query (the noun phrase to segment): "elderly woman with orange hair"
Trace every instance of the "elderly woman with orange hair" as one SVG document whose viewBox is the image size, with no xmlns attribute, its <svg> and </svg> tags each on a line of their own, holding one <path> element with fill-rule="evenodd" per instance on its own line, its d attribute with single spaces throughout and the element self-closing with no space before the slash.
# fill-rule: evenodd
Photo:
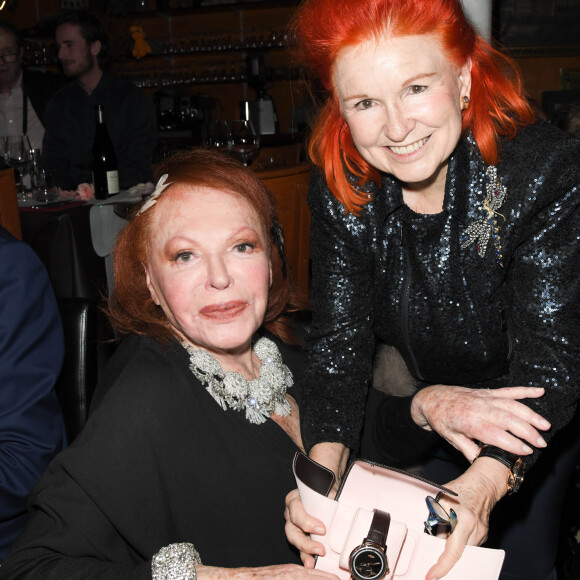
<svg viewBox="0 0 580 580">
<path fill-rule="evenodd" d="M 176 154 L 164 162 L 159 186 L 119 236 L 114 255 L 115 288 L 109 304 L 110 320 L 123 337 L 98 387 L 88 423 L 74 443 L 51 464 L 32 497 L 32 518 L 0 569 L 1 578 L 163 579 L 242 578 L 335 578 L 332 574 L 306 569 L 284 535 L 283 500 L 295 484 L 291 466 L 294 453 L 302 447 L 299 426 L 300 354 L 281 340 L 290 338 L 287 316 L 296 303 L 285 271 L 282 239 L 272 195 L 254 174 L 235 161 L 215 153 L 194 150 Z"/>
<path fill-rule="evenodd" d="M 498 504 L 491 517 L 489 545 L 507 549 L 503 578 L 552 579 L 559 518 L 566 485 L 580 445 L 577 433 L 570 442 L 563 432 L 575 414 L 580 394 L 579 310 L 580 300 L 579 262 L 580 144 L 544 122 L 536 122 L 514 63 L 483 40 L 467 20 L 459 0 L 365 0 L 337 3 L 333 0 L 305 0 L 293 22 L 300 62 L 310 69 L 327 91 L 308 148 L 317 170 L 310 189 L 314 318 L 310 338 L 302 432 L 309 455 L 341 475 L 351 450 L 358 450 L 365 415 L 362 453 L 398 466 L 422 464 L 424 476 L 446 484 L 459 494 L 457 501 L 443 496 L 442 505 L 457 512 L 458 523 L 438 564 L 429 572 L 429 579 L 442 578 L 467 545 L 486 541 L 490 511 L 503 496 L 522 490 Z M 303 549 L 306 564 L 322 547 L 300 533 L 313 532 L 317 521 L 304 514 L 295 491 L 288 497 L 288 536 Z M 386 345 L 388 367 L 376 370 L 389 385 L 388 394 L 372 391 L 364 412 L 378 342 Z M 401 365 L 407 376 L 402 382 L 392 376 Z"/>
</svg>

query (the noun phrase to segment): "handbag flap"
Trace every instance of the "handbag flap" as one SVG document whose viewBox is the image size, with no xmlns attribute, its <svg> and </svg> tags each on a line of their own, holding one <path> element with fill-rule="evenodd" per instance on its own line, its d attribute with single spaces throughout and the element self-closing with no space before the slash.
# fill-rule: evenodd
<svg viewBox="0 0 580 580">
<path fill-rule="evenodd" d="M 328 470 L 319 464 L 308 458 L 302 452 L 297 452 L 294 457 L 293 466 L 294 475 L 303 505 L 307 513 L 314 515 L 322 521 L 327 531 L 331 530 L 331 524 L 335 514 L 339 506 L 338 502 L 327 497 L 334 480 L 334 473 L 331 481 L 328 477 Z M 325 537 L 312 534 L 312 538 L 326 545 L 328 538 L 328 533 Z M 305 483 L 308 482 L 318 482 L 320 491 L 312 488 Z"/>
</svg>

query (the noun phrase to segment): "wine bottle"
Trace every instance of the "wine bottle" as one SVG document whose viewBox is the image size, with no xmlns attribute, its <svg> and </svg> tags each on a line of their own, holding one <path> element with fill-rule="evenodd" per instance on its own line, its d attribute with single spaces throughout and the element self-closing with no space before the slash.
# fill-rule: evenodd
<svg viewBox="0 0 580 580">
<path fill-rule="evenodd" d="M 93 156 L 93 181 L 96 199 L 106 199 L 120 192 L 117 161 L 113 145 L 104 120 L 104 115 L 102 105 L 97 105 L 97 122 L 92 154 Z"/>
</svg>

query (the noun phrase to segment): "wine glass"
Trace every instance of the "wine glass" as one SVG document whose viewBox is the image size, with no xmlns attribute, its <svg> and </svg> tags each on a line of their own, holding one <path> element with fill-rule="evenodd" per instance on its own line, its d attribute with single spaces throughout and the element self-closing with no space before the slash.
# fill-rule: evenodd
<svg viewBox="0 0 580 580">
<path fill-rule="evenodd" d="M 232 137 L 230 127 L 226 121 L 211 121 L 208 126 L 207 131 L 207 137 L 205 143 L 207 148 L 225 153 L 229 153 L 232 148 Z"/>
<path fill-rule="evenodd" d="M 9 165 L 15 169 L 19 176 L 19 183 L 18 200 L 21 202 L 27 202 L 27 194 L 24 187 L 24 182 L 23 178 L 25 171 L 29 166 L 31 159 L 30 144 L 27 135 L 22 135 L 18 136 L 10 136 L 6 137 L 6 150 Z"/>
<path fill-rule="evenodd" d="M 30 162 L 30 167 L 32 194 L 34 200 L 45 203 L 53 200 L 58 197 L 58 191 L 56 186 L 55 186 L 52 173 L 43 166 L 41 157 L 41 153 L 39 149 L 34 149 L 32 152 L 33 156 Z"/>
<path fill-rule="evenodd" d="M 0 136 L 0 157 L 3 161 L 4 163 L 8 164 L 9 158 L 8 160 L 7 141 L 7 137 L 3 136 Z"/>
<path fill-rule="evenodd" d="M 251 121 L 247 120 L 237 120 L 232 122 L 232 147 L 231 154 L 239 160 L 246 166 L 254 159 L 256 158 L 259 152 L 260 142 L 260 138 L 255 130 Z"/>
</svg>

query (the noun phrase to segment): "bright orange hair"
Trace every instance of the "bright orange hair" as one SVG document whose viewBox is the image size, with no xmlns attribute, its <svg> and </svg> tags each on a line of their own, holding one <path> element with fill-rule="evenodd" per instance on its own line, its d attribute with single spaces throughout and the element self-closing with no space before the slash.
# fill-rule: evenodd
<svg viewBox="0 0 580 580">
<path fill-rule="evenodd" d="M 430 34 L 438 39 L 449 61 L 460 68 L 471 58 L 471 93 L 469 106 L 463 113 L 463 130 L 471 129 L 485 163 L 496 164 L 499 159 L 499 136 L 514 138 L 519 126 L 534 123 L 535 115 L 525 96 L 520 74 L 515 63 L 483 40 L 467 20 L 459 0 L 366 0 L 338 2 L 334 0 L 306 0 L 298 10 L 291 26 L 297 42 L 296 50 L 298 61 L 309 69 L 320 81 L 329 94 L 315 122 L 309 144 L 309 153 L 314 163 L 324 168 L 327 182 L 332 192 L 348 211 L 357 215 L 368 200 L 368 194 L 359 192 L 356 186 L 346 177 L 349 173 L 358 178 L 358 185 L 370 180 L 380 184 L 380 173 L 362 158 L 355 147 L 347 124 L 341 115 L 333 81 L 333 65 L 340 50 L 348 46 L 353 46 L 369 39 L 378 39 L 386 33 L 394 36 Z"/>
</svg>

